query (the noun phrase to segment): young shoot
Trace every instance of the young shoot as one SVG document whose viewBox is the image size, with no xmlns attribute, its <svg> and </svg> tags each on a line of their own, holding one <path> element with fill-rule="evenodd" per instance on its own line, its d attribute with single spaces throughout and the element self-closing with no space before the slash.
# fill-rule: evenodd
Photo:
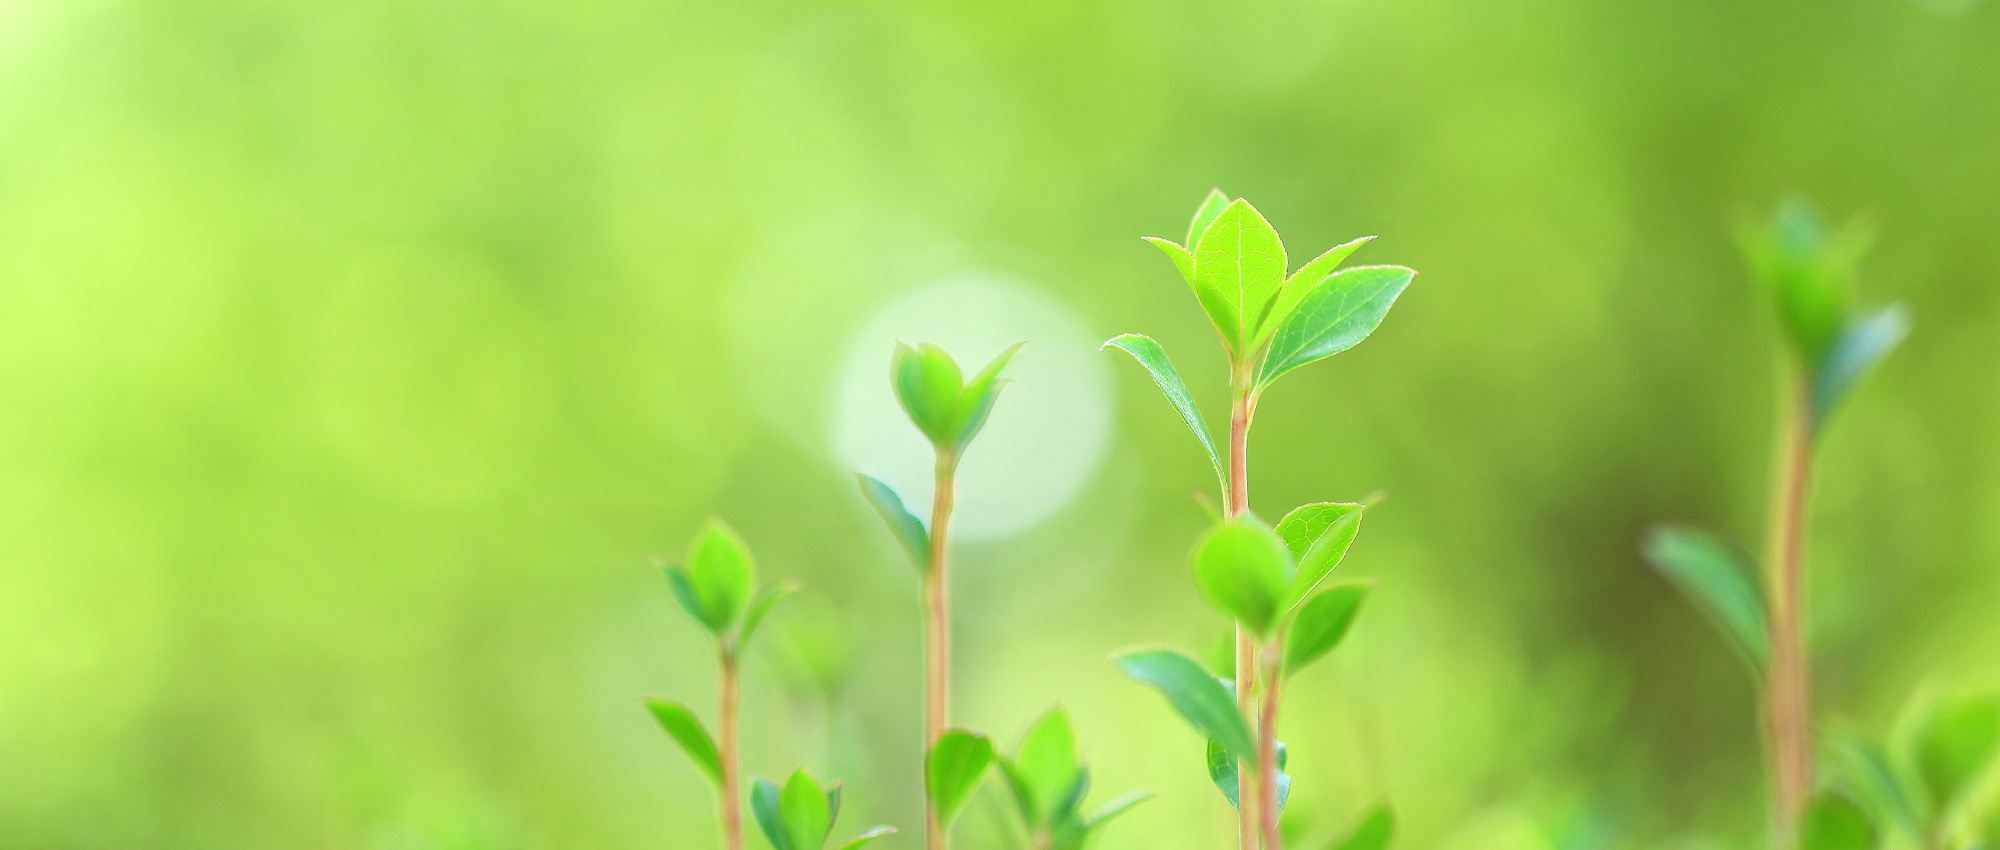
<svg viewBox="0 0 2000 850">
<path fill-rule="evenodd" d="M 760 829 L 775 850 L 823 850 L 839 815 L 841 804 L 841 786 L 837 783 L 826 789 L 802 767 L 798 767 L 781 788 L 769 779 L 758 777 L 754 780 L 751 795 L 752 808 Z M 876 839 L 898 831 L 892 826 L 876 826 L 855 836 L 840 846 L 840 850 L 856 850 Z"/>
<path fill-rule="evenodd" d="M 1810 207 L 1795 199 L 1781 205 L 1769 227 L 1745 230 L 1741 240 L 1753 274 L 1773 300 L 1786 350 L 1783 386 L 1783 435 L 1777 450 L 1762 585 L 1735 550 L 1711 533 L 1687 527 L 1663 526 L 1651 530 L 1642 547 L 1646 560 L 1709 615 L 1758 678 L 1774 788 L 1772 822 L 1776 846 L 1789 848 L 1800 835 L 1800 822 L 1811 806 L 1814 829 L 1823 828 L 1819 807 L 1814 801 L 1813 720 L 1808 649 L 1805 643 L 1804 548 L 1810 490 L 1818 436 L 1829 418 L 1857 381 L 1901 342 L 1909 328 L 1908 312 L 1900 305 L 1865 311 L 1854 307 L 1852 276 L 1867 241 L 1856 227 L 1831 234 Z"/>
<path fill-rule="evenodd" d="M 1043 716 L 1024 737 L 1014 757 L 1000 757 L 999 764 L 1015 804 L 1030 850 L 1078 850 L 1112 819 L 1153 796 L 1151 792 L 1140 788 L 1120 795 L 1086 813 L 1083 806 L 1090 789 L 1090 773 L 1081 760 L 1069 716 L 1060 705 Z"/>
<path fill-rule="evenodd" d="M 650 699 L 646 704 L 655 718 L 694 763 L 718 787 L 724 850 L 742 850 L 742 831 L 738 729 L 741 653 L 772 606 L 797 589 L 788 583 L 757 589 L 755 563 L 747 546 L 736 533 L 720 520 L 710 519 L 697 534 L 682 564 L 666 567 L 668 583 L 676 602 L 713 636 L 719 672 L 719 738 L 712 737 L 688 705 L 669 699 Z"/>
</svg>

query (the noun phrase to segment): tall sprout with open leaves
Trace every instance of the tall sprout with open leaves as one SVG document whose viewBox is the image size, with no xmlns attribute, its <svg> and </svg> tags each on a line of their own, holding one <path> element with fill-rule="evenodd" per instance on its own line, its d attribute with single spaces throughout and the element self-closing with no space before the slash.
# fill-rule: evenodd
<svg viewBox="0 0 2000 850">
<path fill-rule="evenodd" d="M 1649 532 L 1642 549 L 1647 560 L 1707 612 L 1746 661 L 1762 686 L 1762 712 L 1769 741 L 1773 782 L 1773 831 L 1779 847 L 1790 846 L 1798 836 L 1814 790 L 1814 745 L 1809 656 L 1805 638 L 1804 552 L 1808 501 L 1818 438 L 1832 413 L 1859 378 L 1897 346 L 1908 332 L 1909 314 L 1900 304 L 1864 312 L 1854 305 L 1853 275 L 1866 241 L 1856 227 L 1830 233 L 1810 207 L 1796 200 L 1783 203 L 1768 228 L 1746 229 L 1742 241 L 1752 271 L 1774 301 L 1786 349 L 1783 406 L 1783 435 L 1777 450 L 1762 584 L 1735 551 L 1713 534 L 1687 527 L 1661 526 Z"/>
<path fill-rule="evenodd" d="M 718 786 L 725 850 L 742 850 L 742 830 L 738 730 L 741 654 L 772 606 L 797 589 L 789 583 L 757 588 L 755 561 L 741 538 L 721 520 L 710 519 L 698 532 L 682 563 L 665 569 L 671 592 L 678 604 L 713 635 L 719 674 L 719 738 L 711 736 L 693 711 L 682 702 L 659 698 L 648 700 L 648 708 L 669 736 L 675 740 L 694 764 Z"/>
<path fill-rule="evenodd" d="M 993 759 L 991 740 L 970 731 L 950 729 L 951 639 L 950 572 L 948 529 L 953 507 L 957 469 L 966 449 L 983 427 L 1006 381 L 998 376 L 1022 344 L 1017 342 L 1000 353 L 968 381 L 957 364 L 941 347 L 926 343 L 913 347 L 899 342 L 892 359 L 890 380 L 900 404 L 934 449 L 934 494 L 929 527 L 912 514 L 892 488 L 869 475 L 858 475 L 862 493 L 878 512 L 920 573 L 925 623 L 925 729 L 926 847 L 931 850 L 947 848 L 949 822 Z"/>
<path fill-rule="evenodd" d="M 1338 267 L 1350 254 L 1375 237 L 1362 237 L 1331 248 L 1291 272 L 1285 247 L 1272 225 L 1249 203 L 1214 190 L 1199 206 L 1183 243 L 1147 238 L 1167 255 L 1213 323 L 1228 359 L 1230 422 L 1226 453 L 1219 450 L 1192 396 L 1158 342 L 1139 334 L 1120 335 L 1104 345 L 1130 354 L 1146 369 L 1205 449 L 1217 476 L 1223 509 L 1218 526 L 1206 534 L 1194 553 L 1195 578 L 1205 596 L 1236 623 L 1233 696 L 1189 658 L 1172 653 L 1136 653 L 1119 659 L 1127 673 L 1160 687 L 1188 719 L 1212 739 L 1211 773 L 1239 812 L 1239 848 L 1278 850 L 1278 813 L 1290 788 L 1275 730 L 1284 676 L 1333 647 L 1365 592 L 1357 586 L 1321 591 L 1322 579 L 1340 560 L 1358 527 L 1363 505 L 1321 502 L 1297 508 L 1274 529 L 1250 512 L 1247 438 L 1261 394 L 1281 375 L 1355 346 L 1373 332 L 1416 273 L 1406 266 Z"/>
<path fill-rule="evenodd" d="M 774 850 L 823 850 L 840 813 L 842 792 L 839 783 L 826 788 L 800 766 L 781 787 L 771 780 L 759 777 L 754 780 L 751 795 L 752 809 L 759 826 Z M 857 850 L 875 839 L 898 831 L 892 826 L 876 826 L 853 837 L 840 846 L 840 850 Z"/>
<path fill-rule="evenodd" d="M 1084 804 L 1090 789 L 1090 774 L 1080 755 L 1068 712 L 1059 706 L 1040 718 L 1024 737 L 1014 757 L 1000 757 L 999 765 L 1013 798 L 1028 850 L 1078 850 L 1112 819 L 1153 796 L 1150 791 L 1139 789 L 1122 794 L 1086 812 Z"/>
</svg>

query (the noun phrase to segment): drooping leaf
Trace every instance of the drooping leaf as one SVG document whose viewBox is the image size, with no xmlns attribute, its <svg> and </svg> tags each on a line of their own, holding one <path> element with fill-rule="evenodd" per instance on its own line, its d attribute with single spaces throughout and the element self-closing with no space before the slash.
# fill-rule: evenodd
<svg viewBox="0 0 2000 850">
<path fill-rule="evenodd" d="M 963 381 L 958 365 L 943 349 L 928 342 L 914 348 L 899 342 L 892 359 L 892 383 L 899 401 L 911 420 L 934 446 L 944 447 L 952 444 L 956 435 Z"/>
<path fill-rule="evenodd" d="M 1940 809 L 1949 807 L 1992 760 L 1996 743 L 2000 738 L 2000 702 L 1989 695 L 1955 698 L 1937 707 L 1924 725 L 1917 747 L 1917 767 L 1932 800 Z"/>
<path fill-rule="evenodd" d="M 1026 342 L 1017 341 L 995 356 L 965 387 L 960 400 L 954 434 L 953 451 L 962 451 L 984 427 L 999 393 L 1009 381 L 1000 379 L 999 374 Z"/>
<path fill-rule="evenodd" d="M 1101 349 L 1116 348 L 1127 353 L 1142 365 L 1200 442 L 1207 453 L 1218 480 L 1219 490 L 1227 492 L 1227 475 L 1213 439 L 1191 395 L 1161 346 L 1151 338 L 1138 334 L 1123 334 L 1104 343 Z"/>
<path fill-rule="evenodd" d="M 1829 731 L 1823 735 L 1828 739 L 1824 759 L 1855 794 L 1873 822 L 1893 825 L 1909 835 L 1919 835 L 1920 826 L 1916 806 L 1899 775 L 1892 767 L 1886 754 L 1869 742 L 1855 735 Z"/>
<path fill-rule="evenodd" d="M 1287 264 L 1284 248 L 1274 228 L 1244 199 L 1232 201 L 1202 234 L 1195 249 L 1197 281 L 1217 294 L 1213 304 L 1206 298 L 1203 303 L 1231 351 L 1241 353 L 1256 331 L 1255 320 L 1265 314 L 1285 277 Z"/>
<path fill-rule="evenodd" d="M 1206 750 L 1206 764 L 1211 780 L 1223 794 L 1232 807 L 1240 809 L 1238 760 L 1230 756 L 1212 737 L 1208 742 Z M 1277 763 L 1278 805 L 1281 811 L 1288 799 L 1291 777 L 1284 772 L 1288 759 L 1288 752 L 1284 742 L 1275 742 L 1275 758 Z"/>
<path fill-rule="evenodd" d="M 1080 769 L 1075 738 L 1067 712 L 1059 706 L 1044 715 L 1025 736 L 1015 758 L 1002 763 L 1028 823 L 1045 825 L 1054 817 L 1064 799 L 1077 787 Z"/>
<path fill-rule="evenodd" d="M 1332 588 L 1312 598 L 1302 605 L 1296 619 L 1286 634 L 1285 673 L 1289 676 L 1331 651 L 1349 630 L 1367 593 L 1367 587 L 1360 585 L 1344 585 Z"/>
<path fill-rule="evenodd" d="M 943 733 L 927 756 L 926 773 L 929 793 L 941 823 L 949 823 L 977 785 L 994 756 L 992 743 L 986 736 L 963 729 L 953 729 Z"/>
<path fill-rule="evenodd" d="M 714 629 L 709 624 L 713 618 L 706 609 L 704 603 L 695 590 L 689 577 L 684 569 L 677 565 L 669 565 L 664 571 L 674 598 L 681 608 L 705 628 Z"/>
<path fill-rule="evenodd" d="M 1157 688 L 1184 719 L 1205 736 L 1216 740 L 1232 756 L 1255 762 L 1255 746 L 1248 724 L 1238 709 L 1229 690 L 1191 658 L 1172 650 L 1142 650 L 1117 656 L 1113 660 L 1126 675 Z"/>
<path fill-rule="evenodd" d="M 752 783 L 750 795 L 751 810 L 760 830 L 775 850 L 794 850 L 783 817 L 781 800 L 782 792 L 774 782 L 764 777 L 754 777 Z M 817 850 L 817 848 L 804 848 L 801 850 Z"/>
<path fill-rule="evenodd" d="M 648 708 L 659 724 L 677 743 L 692 762 L 715 783 L 720 785 L 722 777 L 722 765 L 717 745 L 699 720 L 688 707 L 676 701 L 656 698 L 647 701 Z"/>
<path fill-rule="evenodd" d="M 1863 811 L 1847 796 L 1828 790 L 1823 790 L 1813 795 L 1800 825 L 1799 850 L 1875 850 L 1877 833 Z"/>
<path fill-rule="evenodd" d="M 795 770 L 783 788 L 779 800 L 785 831 L 792 850 L 821 850 L 831 829 L 832 821 L 831 801 L 820 784 L 801 767 Z"/>
<path fill-rule="evenodd" d="M 1818 366 L 1814 377 L 1812 416 L 1816 427 L 1824 424 L 1834 408 L 1858 380 L 1898 345 L 1908 334 L 1911 322 L 1908 310 L 1900 303 L 1877 311 L 1847 325 L 1832 342 Z"/>
<path fill-rule="evenodd" d="M 1359 503 L 1311 503 L 1294 508 L 1279 523 L 1276 529 L 1296 561 L 1297 568 L 1280 603 L 1280 612 L 1289 612 L 1303 601 L 1340 562 L 1356 537 L 1365 506 Z"/>
<path fill-rule="evenodd" d="M 1651 566 L 1688 596 L 1722 631 L 1755 673 L 1762 676 L 1769 656 L 1767 614 L 1753 575 L 1729 546 L 1707 532 L 1687 527 L 1659 526 L 1649 532 L 1642 546 L 1642 554 Z"/>
<path fill-rule="evenodd" d="M 900 496 L 887 484 L 869 475 L 856 473 L 862 493 L 883 520 L 920 573 L 927 573 L 929 569 L 931 545 L 928 532 L 924 524 L 908 510 Z"/>
<path fill-rule="evenodd" d="M 1294 572 L 1292 557 L 1281 538 L 1253 515 L 1246 513 L 1214 527 L 1198 541 L 1193 556 L 1193 568 L 1197 583 L 1204 596 L 1220 610 L 1258 634 L 1268 634 L 1276 624 L 1280 601 Z"/>
<path fill-rule="evenodd" d="M 1156 237 L 1142 237 L 1142 240 L 1154 245 L 1167 255 L 1190 286 L 1195 284 L 1194 258 L 1189 248 L 1169 240 Z"/>
<path fill-rule="evenodd" d="M 1230 197 L 1218 188 L 1212 188 L 1198 207 L 1191 221 L 1185 244 L 1190 251 L 1196 250 L 1201 238 L 1211 225 L 1231 203 Z"/>
<path fill-rule="evenodd" d="M 706 625 L 720 636 L 744 613 L 753 592 L 756 573 L 754 563 L 747 546 L 734 530 L 718 519 L 710 519 L 697 534 L 691 545 L 683 567 L 688 584 L 699 601 Z"/>
<path fill-rule="evenodd" d="M 898 831 L 894 826 L 880 825 L 859 834 L 841 846 L 841 850 L 856 850 L 874 840 Z"/>
<path fill-rule="evenodd" d="M 1366 811 L 1352 832 L 1344 839 L 1332 846 L 1329 850 L 1386 850 L 1393 838 L 1395 827 L 1395 818 L 1393 810 L 1386 802 L 1380 802 Z"/>
<path fill-rule="evenodd" d="M 1265 386 L 1292 369 L 1351 348 L 1372 333 L 1415 275 L 1415 271 L 1401 266 L 1361 266 L 1340 270 L 1311 285 L 1274 332 L 1257 378 L 1258 387 Z"/>
<path fill-rule="evenodd" d="M 1314 285 L 1335 271 L 1339 264 L 1360 247 L 1376 237 L 1366 236 L 1333 247 L 1299 268 L 1285 282 L 1270 313 L 1267 323 L 1257 341 L 1261 343 L 1268 340 L 1282 322 L 1297 306 Z"/>
<path fill-rule="evenodd" d="M 764 618 L 775 605 L 797 592 L 800 588 L 796 583 L 785 581 L 763 589 L 751 600 L 738 632 L 736 644 L 739 651 L 746 647 Z"/>
</svg>

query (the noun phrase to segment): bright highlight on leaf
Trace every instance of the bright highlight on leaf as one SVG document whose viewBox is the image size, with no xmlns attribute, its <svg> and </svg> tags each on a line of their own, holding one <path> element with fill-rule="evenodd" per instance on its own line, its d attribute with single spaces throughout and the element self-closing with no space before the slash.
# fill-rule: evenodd
<svg viewBox="0 0 2000 850">
<path fill-rule="evenodd" d="M 1114 662 L 1126 675 L 1157 688 L 1183 718 L 1206 737 L 1214 739 L 1230 754 L 1254 763 L 1256 759 L 1255 744 L 1248 723 L 1238 710 L 1231 692 L 1191 658 L 1170 650 L 1147 650 L 1128 653 L 1114 658 Z"/>
<path fill-rule="evenodd" d="M 970 795 L 994 757 L 993 745 L 986 736 L 963 729 L 953 729 L 945 732 L 934 745 L 926 760 L 927 787 L 942 823 L 949 823 Z"/>
<path fill-rule="evenodd" d="M 1291 674 L 1322 657 L 1336 647 L 1349 630 L 1367 593 L 1367 588 L 1359 585 L 1346 585 L 1332 588 L 1307 601 L 1299 610 L 1298 616 L 1286 635 L 1285 672 Z"/>
<path fill-rule="evenodd" d="M 1275 532 L 1252 515 L 1244 514 L 1213 528 L 1198 541 L 1193 557 L 1194 574 L 1198 585 L 1205 597 L 1220 610 L 1256 633 L 1267 634 L 1277 625 L 1280 602 L 1295 571 L 1291 553 Z"/>
<path fill-rule="evenodd" d="M 649 710 L 668 735 L 675 740 L 691 761 L 718 786 L 722 779 L 722 763 L 717 746 L 699 720 L 688 707 L 676 701 L 664 699 L 652 699 L 647 702 Z"/>
<path fill-rule="evenodd" d="M 723 635 L 745 612 L 755 586 L 755 567 L 747 546 L 735 532 L 720 520 L 712 518 L 705 523 L 692 542 L 683 566 L 669 569 L 669 578 L 678 601 L 715 634 Z"/>
<path fill-rule="evenodd" d="M 1392 305 L 1416 275 L 1413 270 L 1398 266 L 1365 266 L 1341 270 L 1313 284 L 1274 332 L 1257 377 L 1257 385 L 1265 386 L 1293 369 L 1351 348 L 1378 328 Z"/>
<path fill-rule="evenodd" d="M 1211 738 L 1206 744 L 1206 766 L 1212 782 L 1222 793 L 1231 806 L 1240 810 L 1238 760 L 1230 755 L 1218 742 Z M 1288 748 L 1280 741 L 1275 743 L 1274 751 L 1278 769 L 1278 806 L 1281 811 L 1288 799 L 1292 779 L 1290 775 L 1284 772 L 1288 761 Z"/>
<path fill-rule="evenodd" d="M 1362 503 L 1312 503 L 1293 509 L 1275 527 L 1298 565 L 1281 601 L 1280 613 L 1288 613 L 1300 604 L 1340 562 L 1356 537 L 1365 507 Z"/>
<path fill-rule="evenodd" d="M 1900 344 L 1909 332 L 1911 321 L 1907 308 L 1897 303 L 1853 322 L 1836 338 L 1818 367 L 1813 386 L 1812 415 L 1816 427 L 1821 426 L 1855 383 Z"/>
<path fill-rule="evenodd" d="M 899 401 L 912 421 L 940 452 L 956 454 L 962 451 L 983 427 L 999 392 L 1006 383 L 998 378 L 1000 372 L 1025 342 L 1017 342 L 1001 352 L 970 380 L 964 380 L 957 364 L 941 347 L 924 342 L 914 348 L 899 342 L 892 358 L 891 381 Z"/>
<path fill-rule="evenodd" d="M 1287 274 L 1285 250 L 1273 226 L 1246 201 L 1239 199 L 1231 202 L 1201 235 L 1194 250 L 1198 292 L 1230 351 L 1243 352 L 1274 300 Z"/>
</svg>

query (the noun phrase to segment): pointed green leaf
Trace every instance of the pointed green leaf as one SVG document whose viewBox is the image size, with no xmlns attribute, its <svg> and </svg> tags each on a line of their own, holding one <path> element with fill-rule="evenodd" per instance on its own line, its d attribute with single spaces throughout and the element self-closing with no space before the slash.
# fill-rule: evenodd
<svg viewBox="0 0 2000 850">
<path fill-rule="evenodd" d="M 1083 826 L 1086 831 L 1096 828 L 1137 805 L 1156 796 L 1152 791 L 1145 789 L 1134 789 L 1116 797 L 1093 810 L 1084 820 Z"/>
<path fill-rule="evenodd" d="M 1197 281 L 1218 293 L 1217 304 L 1203 303 L 1233 353 L 1240 351 L 1256 333 L 1255 321 L 1266 313 L 1286 276 L 1287 262 L 1284 248 L 1273 226 L 1246 201 L 1239 199 L 1230 203 L 1202 234 L 1195 249 Z"/>
<path fill-rule="evenodd" d="M 1917 748 L 1917 768 L 1932 799 L 1940 809 L 1948 808 L 1993 759 L 1996 741 L 2000 739 L 2000 702 L 1987 695 L 1953 699 L 1935 709 L 1924 726 Z"/>
<path fill-rule="evenodd" d="M 1216 740 L 1212 738 L 1208 741 L 1206 752 L 1206 764 L 1211 780 L 1223 794 L 1232 807 L 1240 809 L 1238 760 L 1228 754 Z M 1279 804 L 1281 812 L 1288 798 L 1292 778 L 1284 772 L 1288 757 L 1286 745 L 1281 741 L 1276 743 L 1275 754 L 1279 771 L 1277 776 Z"/>
<path fill-rule="evenodd" d="M 1371 807 L 1362 817 L 1355 828 L 1344 840 L 1333 846 L 1329 850 L 1386 850 L 1395 834 L 1395 820 L 1393 809 L 1384 801 Z"/>
<path fill-rule="evenodd" d="M 988 363 L 965 387 L 961 395 L 955 427 L 954 450 L 963 450 L 984 426 L 1000 391 L 1009 382 L 998 379 L 1000 372 L 1026 342 L 1017 341 L 1005 349 Z"/>
<path fill-rule="evenodd" d="M 750 603 L 738 632 L 736 643 L 738 651 L 746 647 L 764 618 L 775 605 L 799 591 L 799 587 L 795 582 L 785 581 L 765 588 L 756 595 Z"/>
<path fill-rule="evenodd" d="M 794 850 L 784 821 L 781 804 L 781 790 L 774 782 L 763 777 L 755 777 L 752 782 L 750 800 L 752 812 L 760 830 L 775 850 Z"/>
<path fill-rule="evenodd" d="M 1247 513 L 1214 527 L 1199 540 L 1193 554 L 1193 567 L 1196 580 L 1204 596 L 1220 610 L 1258 634 L 1268 634 L 1276 624 L 1280 600 L 1294 572 L 1292 557 L 1281 538 L 1253 515 Z"/>
<path fill-rule="evenodd" d="M 1753 574 L 1729 547 L 1711 534 L 1694 528 L 1659 526 L 1649 532 L 1641 549 L 1644 557 L 1655 570 L 1674 584 L 1714 621 L 1756 674 L 1762 675 L 1769 655 L 1766 611 Z"/>
<path fill-rule="evenodd" d="M 1247 722 L 1239 711 L 1229 690 L 1191 658 L 1170 650 L 1142 650 L 1117 656 L 1113 660 L 1127 676 L 1156 687 L 1184 719 L 1205 736 L 1216 740 L 1231 755 L 1254 762 L 1256 755 L 1254 742 Z"/>
<path fill-rule="evenodd" d="M 887 484 L 871 476 L 857 473 L 857 479 L 862 493 L 883 520 L 920 573 L 928 572 L 931 546 L 928 532 L 923 523 L 908 510 L 900 496 Z"/>
<path fill-rule="evenodd" d="M 1799 850 L 1873 850 L 1876 846 L 1876 830 L 1859 807 L 1847 797 L 1832 791 L 1822 790 L 1811 799 L 1800 827 Z"/>
<path fill-rule="evenodd" d="M 709 624 L 711 618 L 685 570 L 678 566 L 669 566 L 664 570 L 672 594 L 679 606 L 694 619 L 705 627 L 713 629 Z"/>
<path fill-rule="evenodd" d="M 881 825 L 870 829 L 852 838 L 842 846 L 840 850 L 856 850 L 874 840 L 890 834 L 896 833 L 897 829 L 893 826 Z"/>
<path fill-rule="evenodd" d="M 1367 593 L 1367 587 L 1359 585 L 1346 585 L 1332 588 L 1302 604 L 1297 618 L 1286 634 L 1285 671 L 1287 675 L 1294 673 L 1331 651 L 1349 630 Z"/>
<path fill-rule="evenodd" d="M 720 635 L 744 613 L 755 586 L 755 566 L 747 546 L 733 529 L 718 519 L 709 519 L 692 543 L 683 567 L 688 584 L 699 601 L 705 625 Z"/>
<path fill-rule="evenodd" d="M 1850 324 L 1831 344 L 1815 373 L 1812 406 L 1812 415 L 1816 426 L 1824 423 L 1838 403 L 1861 377 L 1903 341 L 1908 333 L 1911 321 L 1907 308 L 1898 304 L 1880 310 Z"/>
<path fill-rule="evenodd" d="M 1340 270 L 1310 285 L 1293 310 L 1276 327 L 1256 381 L 1259 387 L 1265 386 L 1292 369 L 1351 348 L 1373 332 L 1415 275 L 1414 270 L 1398 266 L 1361 266 Z"/>
<path fill-rule="evenodd" d="M 1115 348 L 1127 353 L 1142 365 L 1200 442 L 1210 459 L 1221 490 L 1227 491 L 1227 477 L 1216 446 L 1192 397 L 1175 368 L 1160 345 L 1150 338 L 1139 334 L 1123 334 L 1104 343 L 1100 350 Z"/>
<path fill-rule="evenodd" d="M 1835 732 L 1826 735 L 1830 740 L 1826 747 L 1825 759 L 1856 796 L 1875 823 L 1889 823 L 1908 834 L 1917 835 L 1920 829 L 1916 806 L 1897 773 L 1891 766 L 1886 754 L 1869 742 L 1854 735 Z"/>
<path fill-rule="evenodd" d="M 1783 330 L 1791 346 L 1806 364 L 1819 363 L 1848 319 L 1852 296 L 1852 265 L 1863 242 L 1852 229 L 1838 236 L 1829 232 L 1815 211 L 1800 198 L 1785 198 L 1768 226 L 1743 228 L 1741 238 L 1743 250 L 1754 272 L 1775 300 Z"/>
<path fill-rule="evenodd" d="M 926 771 L 929 795 L 941 823 L 948 824 L 969 797 L 993 759 L 994 753 L 992 743 L 986 736 L 963 729 L 953 729 L 945 732 L 934 745 L 927 758 Z"/>
<path fill-rule="evenodd" d="M 802 767 L 795 770 L 782 789 L 779 800 L 785 832 L 792 850 L 821 850 L 831 829 L 832 820 L 829 800 L 823 788 Z"/>
<path fill-rule="evenodd" d="M 1059 706 L 1044 715 L 1024 738 L 1014 759 L 1003 763 L 1017 796 L 1025 795 L 1019 801 L 1029 824 L 1045 825 L 1053 818 L 1063 800 L 1076 786 L 1080 770 L 1076 742 L 1067 712 Z"/>
<path fill-rule="evenodd" d="M 957 432 L 963 383 L 961 373 L 955 361 L 942 349 L 930 343 L 921 343 L 916 349 L 899 342 L 892 360 L 892 383 L 900 403 L 914 424 L 935 446 L 946 447 L 952 444 Z"/>
<path fill-rule="evenodd" d="M 1195 281 L 1194 258 L 1189 249 L 1173 241 L 1156 237 L 1142 237 L 1142 240 L 1154 245 L 1167 255 L 1187 282 L 1193 287 Z"/>
<path fill-rule="evenodd" d="M 1212 188 L 1198 207 L 1192 219 L 1185 243 L 1189 251 L 1193 251 L 1198 245 L 1202 236 L 1229 205 L 1231 201 L 1230 197 L 1218 188 Z"/>
<path fill-rule="evenodd" d="M 1281 520 L 1276 529 L 1296 561 L 1297 568 L 1280 603 L 1280 612 L 1289 612 L 1302 602 L 1340 562 L 1356 537 L 1365 506 L 1359 503 L 1310 503 L 1294 509 Z"/>
<path fill-rule="evenodd" d="M 660 725 L 677 743 L 692 762 L 715 783 L 720 784 L 722 776 L 722 765 L 718 749 L 712 738 L 698 719 L 688 707 L 678 702 L 665 699 L 649 699 L 646 705 Z"/>
<path fill-rule="evenodd" d="M 1313 286 L 1334 272 L 1339 264 L 1364 244 L 1377 237 L 1371 235 L 1362 237 L 1333 247 L 1292 273 L 1283 286 L 1271 311 L 1269 319 L 1258 339 L 1259 343 L 1267 341 L 1281 323 L 1297 306 Z"/>
</svg>

